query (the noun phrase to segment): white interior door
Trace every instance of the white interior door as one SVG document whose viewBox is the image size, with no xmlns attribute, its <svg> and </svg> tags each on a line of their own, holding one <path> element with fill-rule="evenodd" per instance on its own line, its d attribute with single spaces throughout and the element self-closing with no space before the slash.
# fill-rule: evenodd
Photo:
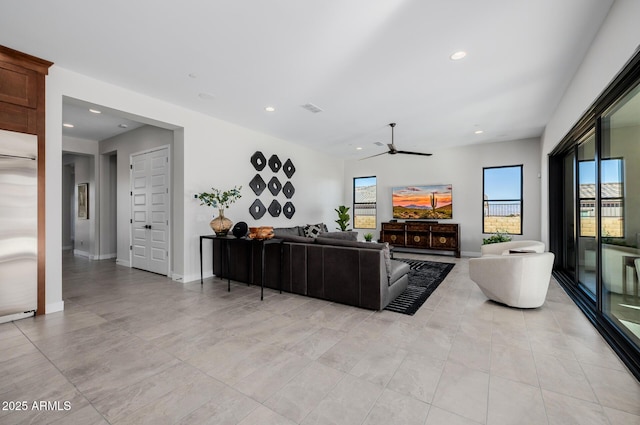
<svg viewBox="0 0 640 425">
<path fill-rule="evenodd" d="M 131 235 L 132 267 L 141 269 L 168 276 L 169 224 L 169 213 L 170 209 L 169 196 L 169 152 L 168 147 L 153 151 L 131 156 L 131 194 L 132 204 Z"/>
</svg>

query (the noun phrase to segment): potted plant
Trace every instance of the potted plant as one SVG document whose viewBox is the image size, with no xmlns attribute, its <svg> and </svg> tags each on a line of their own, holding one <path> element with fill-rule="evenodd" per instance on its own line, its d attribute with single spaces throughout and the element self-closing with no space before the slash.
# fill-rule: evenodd
<svg viewBox="0 0 640 425">
<path fill-rule="evenodd" d="M 195 195 L 195 197 L 201 201 L 201 205 L 206 205 L 218 209 L 219 213 L 218 217 L 215 217 L 210 223 L 211 228 L 213 229 L 217 236 L 226 236 L 233 225 L 232 221 L 225 217 L 224 210 L 241 197 L 241 190 L 242 186 L 236 187 L 228 190 L 223 190 L 212 188 L 210 192 L 203 192 Z"/>
<path fill-rule="evenodd" d="M 338 215 L 338 219 L 334 221 L 338 224 L 340 230 L 342 231 L 346 231 L 349 224 L 350 216 L 348 212 L 350 208 L 343 205 L 342 205 L 335 209 Z"/>
<path fill-rule="evenodd" d="M 371 233 L 366 233 L 365 235 L 364 233 L 364 238 L 366 242 L 371 242 L 373 237 L 373 234 Z"/>
<path fill-rule="evenodd" d="M 507 242 L 511 241 L 511 237 L 509 236 L 503 231 L 498 230 L 496 233 L 488 238 L 483 238 L 483 245 L 496 243 Z"/>
</svg>

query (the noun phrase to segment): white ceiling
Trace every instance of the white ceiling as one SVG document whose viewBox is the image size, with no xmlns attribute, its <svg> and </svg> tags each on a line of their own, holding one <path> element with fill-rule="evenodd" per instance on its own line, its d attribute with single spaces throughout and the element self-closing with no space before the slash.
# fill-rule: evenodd
<svg viewBox="0 0 640 425">
<path fill-rule="evenodd" d="M 444 147 L 540 136 L 614 0 L 327 0 L 321 1 L 287 0 L 115 0 L 96 2 L 81 0 L 1 0 L 0 44 L 55 62 L 59 66 L 343 158 L 368 156 L 386 150 L 374 142 L 390 142 L 389 122 L 397 122 L 395 141 L 398 149 L 432 152 Z M 459 49 L 469 52 L 465 59 L 455 62 L 448 57 Z M 300 107 L 311 102 L 324 110 L 315 114 Z M 277 112 L 267 113 L 263 107 L 273 105 Z"/>
</svg>

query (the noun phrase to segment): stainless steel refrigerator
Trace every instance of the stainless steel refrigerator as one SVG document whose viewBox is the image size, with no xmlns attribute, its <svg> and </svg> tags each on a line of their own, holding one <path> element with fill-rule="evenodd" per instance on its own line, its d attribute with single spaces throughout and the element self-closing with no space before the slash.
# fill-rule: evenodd
<svg viewBox="0 0 640 425">
<path fill-rule="evenodd" d="M 0 130 L 0 323 L 34 314 L 37 307 L 37 136 Z"/>
</svg>

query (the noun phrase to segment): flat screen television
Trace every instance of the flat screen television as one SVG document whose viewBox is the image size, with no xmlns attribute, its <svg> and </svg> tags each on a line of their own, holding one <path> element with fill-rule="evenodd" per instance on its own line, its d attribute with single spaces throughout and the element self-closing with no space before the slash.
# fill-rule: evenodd
<svg viewBox="0 0 640 425">
<path fill-rule="evenodd" d="M 412 186 L 392 187 L 392 197 L 393 219 L 452 219 L 452 185 L 448 184 L 442 185 L 428 185 Z"/>
</svg>

